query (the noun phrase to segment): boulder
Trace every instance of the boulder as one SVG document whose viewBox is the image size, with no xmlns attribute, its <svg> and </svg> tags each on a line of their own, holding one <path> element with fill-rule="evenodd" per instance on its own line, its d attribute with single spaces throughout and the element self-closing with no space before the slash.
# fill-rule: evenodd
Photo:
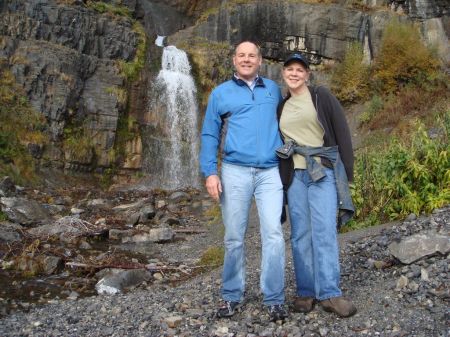
<svg viewBox="0 0 450 337">
<path fill-rule="evenodd" d="M 5 213 L 9 220 L 16 223 L 26 226 L 36 225 L 43 224 L 51 220 L 50 212 L 42 205 L 36 201 L 20 197 L 2 197 L 0 200 L 0 204 L 2 212 Z"/>
<path fill-rule="evenodd" d="M 147 281 L 151 279 L 151 273 L 144 269 L 135 269 L 129 270 L 115 269 L 111 269 L 108 274 L 102 277 L 97 283 L 95 287 L 99 294 L 107 294 L 111 295 L 123 292 L 125 288 L 138 285 L 144 281 Z"/>
<path fill-rule="evenodd" d="M 424 257 L 438 253 L 447 254 L 450 250 L 450 236 L 430 231 L 429 232 L 412 235 L 403 239 L 399 242 L 393 242 L 388 246 L 390 253 L 404 264 L 410 264 Z"/>
</svg>

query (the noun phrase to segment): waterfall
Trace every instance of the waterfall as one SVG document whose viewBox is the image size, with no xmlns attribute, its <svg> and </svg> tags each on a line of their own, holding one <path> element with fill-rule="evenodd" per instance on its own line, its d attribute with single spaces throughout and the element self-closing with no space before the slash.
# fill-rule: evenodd
<svg viewBox="0 0 450 337">
<path fill-rule="evenodd" d="M 144 170 L 153 177 L 153 186 L 168 189 L 177 189 L 185 187 L 199 187 L 198 153 L 199 149 L 199 132 L 197 118 L 198 112 L 196 100 L 196 89 L 193 78 L 190 74 L 191 68 L 186 53 L 172 45 L 163 48 L 162 61 L 162 67 L 153 85 L 150 105 L 148 109 L 148 116 L 149 128 L 145 132 L 150 134 L 144 139 L 147 154 L 144 156 L 148 158 L 144 163 Z"/>
</svg>

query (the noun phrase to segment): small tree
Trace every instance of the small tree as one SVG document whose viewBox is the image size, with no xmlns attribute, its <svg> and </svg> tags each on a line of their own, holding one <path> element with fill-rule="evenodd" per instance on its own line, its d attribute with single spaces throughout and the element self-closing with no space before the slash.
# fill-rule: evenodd
<svg viewBox="0 0 450 337">
<path fill-rule="evenodd" d="M 393 19 L 386 27 L 382 38 L 380 50 L 374 61 L 373 70 L 373 78 L 375 81 L 375 88 L 381 93 L 389 93 L 396 92 L 399 88 L 406 84 L 420 84 L 436 77 L 440 63 L 438 59 L 427 47 L 423 42 L 417 26 L 412 23 L 405 22 L 401 22 L 397 19 Z"/>
<path fill-rule="evenodd" d="M 338 99 L 342 102 L 355 102 L 367 98 L 369 85 L 368 75 L 369 77 L 369 65 L 364 64 L 363 57 L 364 59 L 363 49 L 360 43 L 354 42 L 349 45 L 343 60 L 336 68 L 332 76 L 332 89 Z"/>
</svg>

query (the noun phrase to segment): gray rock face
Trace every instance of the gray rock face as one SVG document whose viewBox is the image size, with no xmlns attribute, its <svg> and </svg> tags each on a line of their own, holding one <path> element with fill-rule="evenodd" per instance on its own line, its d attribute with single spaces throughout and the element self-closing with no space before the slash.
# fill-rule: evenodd
<svg viewBox="0 0 450 337">
<path fill-rule="evenodd" d="M 282 60 L 288 51 L 299 50 L 305 53 L 312 63 L 319 63 L 324 59 L 335 59 L 340 60 L 344 55 L 349 42 L 356 41 L 363 43 L 366 52 L 372 59 L 379 48 L 383 29 L 392 17 L 399 17 L 395 13 L 401 5 L 410 9 L 401 11 L 409 13 L 409 18 L 422 20 L 435 18 L 444 20 L 448 15 L 450 4 L 444 0 L 414 1 L 395 1 L 391 2 L 392 11 L 382 10 L 375 10 L 371 12 L 366 12 L 340 5 L 330 5 L 299 3 L 294 3 L 289 1 L 271 2 L 260 2 L 238 5 L 231 9 L 227 6 L 222 6 L 217 14 L 210 15 L 206 21 L 199 24 L 189 31 L 183 33 L 181 39 L 188 35 L 199 36 L 212 41 L 226 41 L 233 44 L 245 39 L 249 39 L 260 42 L 264 57 L 271 59 Z M 443 30 L 438 33 L 442 36 L 438 49 L 442 46 L 448 33 Z M 427 36 L 427 26 L 422 24 L 422 32 Z M 174 36 L 173 41 L 178 42 L 178 37 Z M 447 26 L 443 20 L 443 27 Z M 446 58 L 446 54 L 441 55 Z"/>
<path fill-rule="evenodd" d="M 115 17 L 113 19 L 108 15 L 99 15 L 94 11 L 81 6 L 57 6 L 53 0 L 33 1 L 18 0 L 10 2 L 8 8 L 9 14 L 1 17 L 0 34 L 16 40 L 42 40 L 71 49 L 83 54 L 103 59 L 123 59 L 129 61 L 134 57 L 137 36 L 132 31 L 128 20 Z"/>
<path fill-rule="evenodd" d="M 419 19 L 426 19 L 445 16 L 449 14 L 450 10 L 450 6 L 448 1 L 444 0 L 430 0 L 426 1 L 418 0 L 389 0 L 390 5 L 398 11 L 400 9 L 411 17 Z"/>
<path fill-rule="evenodd" d="M 64 162 L 67 169 L 78 169 L 95 165 L 106 167 L 111 164 L 107 152 L 113 148 L 119 114 L 124 108 L 123 98 L 119 98 L 118 89 L 125 83 L 117 67 L 117 60 L 129 61 L 134 58 L 137 41 L 137 35 L 133 30 L 129 19 L 114 17 L 100 14 L 83 6 L 70 6 L 58 5 L 51 1 L 13 1 L 3 8 L 0 17 L 0 35 L 3 41 L 0 51 L 0 57 L 8 58 L 17 81 L 22 85 L 33 107 L 47 118 L 52 143 L 39 155 L 59 163 Z M 83 129 L 92 149 L 84 154 L 62 148 L 61 143 L 64 129 L 69 123 Z"/>
<path fill-rule="evenodd" d="M 264 57 L 278 60 L 283 59 L 288 50 L 301 50 L 307 54 L 313 62 L 318 62 L 321 58 L 336 59 L 343 58 L 349 40 L 364 41 L 366 34 L 370 36 L 372 43 L 376 43 L 384 25 L 391 16 L 389 12 L 381 12 L 370 16 L 360 11 L 339 6 L 284 2 L 276 3 L 258 2 L 254 4 L 241 5 L 238 10 L 231 11 L 224 7 L 215 15 L 211 15 L 207 21 L 194 28 L 193 34 L 214 41 L 229 41 L 233 44 L 243 39 L 250 39 L 260 41 Z"/>
</svg>

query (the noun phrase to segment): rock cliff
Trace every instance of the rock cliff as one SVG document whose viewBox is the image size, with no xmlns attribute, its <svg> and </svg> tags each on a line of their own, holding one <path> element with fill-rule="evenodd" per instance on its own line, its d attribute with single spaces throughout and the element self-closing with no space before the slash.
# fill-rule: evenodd
<svg viewBox="0 0 450 337">
<path fill-rule="evenodd" d="M 368 63 L 377 54 L 384 25 L 394 16 L 417 21 L 426 40 L 436 47 L 442 58 L 448 63 L 450 59 L 448 39 L 450 33 L 449 4 L 446 0 L 366 0 L 359 2 L 342 0 L 337 3 L 320 3 L 294 1 L 170 0 L 132 0 L 99 2 L 76 0 L 11 0 L 0 2 L 0 58 L 6 59 L 17 81 L 24 89 L 34 108 L 46 117 L 51 142 L 44 150 L 43 160 L 57 167 L 78 170 L 104 169 L 113 166 L 140 170 L 143 162 L 152 165 L 153 158 L 142 158 L 142 144 L 140 132 L 148 132 L 146 116 L 152 108 L 149 104 L 154 80 L 160 68 L 161 49 L 152 44 L 157 35 L 168 35 L 166 42 L 185 48 L 190 56 L 200 93 L 205 96 L 213 86 L 231 73 L 231 67 L 227 62 L 232 45 L 242 39 L 252 39 L 260 42 L 266 63 L 264 73 L 276 79 L 279 69 L 279 62 L 288 51 L 299 50 L 307 54 L 313 64 L 319 64 L 342 59 L 348 44 L 356 40 L 364 45 Z M 149 44 L 139 61 L 145 66 L 132 79 L 125 70 L 136 62 L 144 38 Z M 163 131 L 154 129 L 152 137 L 159 138 Z M 121 129 L 126 129 L 128 136 L 120 140 Z M 120 143 L 123 149 L 116 149 Z"/>
<path fill-rule="evenodd" d="M 106 167 L 111 164 L 108 155 L 114 144 L 119 114 L 124 110 L 124 102 L 118 94 L 124 85 L 124 79 L 119 70 L 118 61 L 132 61 L 135 55 L 138 37 L 129 18 L 102 14 L 83 5 L 66 5 L 51 1 L 25 1 L 17 0 L 3 5 L 0 20 L 0 29 L 1 41 L 0 56 L 9 60 L 11 68 L 17 80 L 23 87 L 34 108 L 46 116 L 52 141 L 45 154 L 47 158 L 58 166 L 65 163 L 69 169 L 75 164 L 80 168 L 96 165 Z M 71 127 L 81 128 L 89 140 L 97 157 L 94 164 L 93 152 L 87 151 L 85 156 L 76 155 L 63 147 L 64 131 Z"/>
</svg>

